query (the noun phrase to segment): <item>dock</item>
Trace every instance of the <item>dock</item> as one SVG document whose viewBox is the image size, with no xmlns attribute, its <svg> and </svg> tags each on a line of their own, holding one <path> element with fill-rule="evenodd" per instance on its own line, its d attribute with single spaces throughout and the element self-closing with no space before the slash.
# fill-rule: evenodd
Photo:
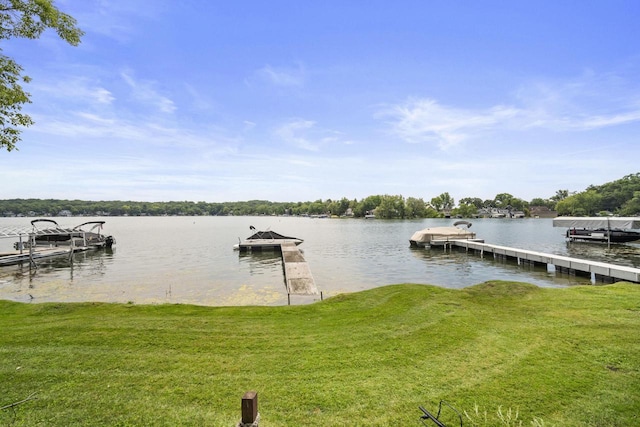
<svg viewBox="0 0 640 427">
<path fill-rule="evenodd" d="M 27 250 L 23 251 L 18 250 L 14 251 L 0 253 L 0 267 L 5 266 L 16 265 L 29 262 L 30 266 L 37 267 L 37 261 L 46 259 L 66 256 L 69 257 L 75 253 L 89 250 L 91 248 L 84 246 L 78 246 L 68 247 L 60 247 L 38 248 L 31 251 Z"/>
<path fill-rule="evenodd" d="M 37 268 L 37 261 L 53 258 L 67 256 L 71 261 L 73 253 L 87 251 L 94 247 L 87 246 L 85 237 L 81 238 L 75 237 L 70 240 L 68 244 L 60 243 L 52 243 L 48 245 L 36 245 L 30 243 L 35 242 L 35 237 L 44 235 L 49 236 L 70 234 L 69 230 L 63 229 L 39 231 L 35 230 L 31 227 L 12 227 L 0 229 L 0 239 L 10 239 L 15 240 L 14 246 L 15 250 L 6 251 L 0 252 L 0 267 L 28 263 L 30 267 Z"/>
<path fill-rule="evenodd" d="M 280 245 L 282 256 L 285 279 L 288 294 L 293 295 L 318 295 L 318 290 L 307 262 L 296 244 L 291 242 L 285 242 Z"/>
<path fill-rule="evenodd" d="M 565 272 L 569 274 L 588 276 L 600 281 L 626 281 L 640 283 L 640 269 L 636 268 L 595 261 L 581 259 L 553 254 L 502 246 L 471 240 L 440 240 L 431 242 L 431 246 L 441 246 L 445 249 L 458 248 L 479 253 L 482 258 L 485 254 L 489 254 L 496 258 L 515 260 L 518 264 L 527 263 L 543 266 L 553 266 L 556 272 Z"/>
</svg>

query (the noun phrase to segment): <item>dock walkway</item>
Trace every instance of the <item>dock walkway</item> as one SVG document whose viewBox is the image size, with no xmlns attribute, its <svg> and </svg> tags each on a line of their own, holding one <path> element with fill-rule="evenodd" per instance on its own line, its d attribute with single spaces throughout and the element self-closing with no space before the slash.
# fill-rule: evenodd
<svg viewBox="0 0 640 427">
<path fill-rule="evenodd" d="M 90 248 L 83 246 L 70 247 L 58 247 L 38 248 L 31 251 L 27 250 L 21 251 L 20 250 L 4 252 L 0 253 L 0 267 L 5 266 L 15 265 L 23 263 L 30 263 L 31 266 L 37 267 L 36 261 L 57 257 L 70 256 L 74 253 L 79 252 L 86 251 Z"/>
<path fill-rule="evenodd" d="M 430 242 L 432 246 L 443 246 L 445 249 L 454 247 L 479 252 L 482 257 L 486 253 L 492 254 L 494 258 L 501 257 L 508 259 L 516 260 L 519 265 L 522 261 L 538 265 L 553 265 L 556 271 L 566 271 L 570 273 L 580 273 L 589 275 L 593 275 L 596 280 L 608 279 L 621 280 L 640 283 L 640 269 L 631 267 L 617 265 L 601 262 L 581 259 L 558 255 L 490 244 L 469 240 L 442 240 Z"/>
<path fill-rule="evenodd" d="M 280 245 L 282 255 L 286 286 L 288 294 L 295 295 L 318 295 L 318 290 L 309 267 L 298 247 L 293 242 L 287 242 Z"/>
</svg>

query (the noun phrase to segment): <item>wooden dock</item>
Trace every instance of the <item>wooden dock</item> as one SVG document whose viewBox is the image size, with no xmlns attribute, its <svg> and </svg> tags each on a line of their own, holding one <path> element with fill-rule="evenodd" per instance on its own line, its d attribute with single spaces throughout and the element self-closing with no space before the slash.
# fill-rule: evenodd
<svg viewBox="0 0 640 427">
<path fill-rule="evenodd" d="M 530 263 L 535 265 L 554 266 L 556 271 L 592 276 L 597 280 L 620 280 L 640 283 L 640 269 L 636 268 L 557 255 L 515 248 L 496 245 L 470 240 L 443 240 L 431 242 L 431 246 L 443 246 L 445 250 L 449 248 L 458 248 L 476 251 L 482 258 L 486 252 L 496 258 L 500 257 L 517 261 L 519 263 Z"/>
<path fill-rule="evenodd" d="M 318 290 L 309 267 L 298 247 L 293 242 L 288 242 L 280 245 L 282 256 L 285 279 L 288 294 L 293 295 L 318 295 Z"/>
</svg>

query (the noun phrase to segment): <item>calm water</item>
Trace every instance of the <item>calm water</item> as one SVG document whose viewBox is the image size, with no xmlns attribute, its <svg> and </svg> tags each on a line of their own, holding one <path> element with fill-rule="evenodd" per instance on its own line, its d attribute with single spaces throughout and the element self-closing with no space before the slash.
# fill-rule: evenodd
<svg viewBox="0 0 640 427">
<path fill-rule="evenodd" d="M 407 221 L 349 220 L 276 217 L 107 217 L 104 232 L 115 236 L 117 242 L 113 250 L 77 254 L 72 265 L 64 258 L 42 263 L 35 273 L 17 266 L 0 268 L 0 299 L 40 302 L 49 301 L 89 301 L 155 303 L 163 302 L 221 306 L 226 305 L 281 305 L 287 302 L 280 254 L 269 253 L 244 255 L 232 250 L 234 244 L 250 235 L 249 225 L 305 239 L 301 247 L 317 284 L 325 297 L 344 292 L 352 292 L 395 283 L 418 283 L 460 288 L 494 279 L 523 281 L 547 287 L 563 287 L 589 280 L 557 274 L 542 267 L 519 266 L 514 262 L 497 261 L 462 252 L 445 253 L 442 249 L 409 249 L 408 238 L 417 230 L 431 226 L 451 225 L 453 221 L 441 219 Z M 554 228 L 550 219 L 474 219 L 472 229 L 488 243 L 640 267 L 640 244 L 617 245 L 608 250 L 606 245 L 565 242 L 564 229 Z M 28 218 L 0 218 L 0 227 L 30 225 Z M 61 226 L 74 226 L 94 218 L 59 218 Z M 292 296 L 292 304 L 308 303 L 318 298 L 306 296 Z M 1 239 L 0 251 L 10 248 L 15 239 Z"/>
</svg>

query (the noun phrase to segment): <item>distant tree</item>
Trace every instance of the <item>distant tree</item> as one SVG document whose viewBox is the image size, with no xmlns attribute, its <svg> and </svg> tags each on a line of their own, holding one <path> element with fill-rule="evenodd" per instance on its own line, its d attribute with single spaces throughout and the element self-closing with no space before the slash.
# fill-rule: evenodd
<svg viewBox="0 0 640 427">
<path fill-rule="evenodd" d="M 432 207 L 436 209 L 439 212 L 450 210 L 454 207 L 455 203 L 454 199 L 452 198 L 448 192 L 445 192 L 436 197 L 431 199 L 431 203 Z"/>
<path fill-rule="evenodd" d="M 482 199 L 478 198 L 474 198 L 468 197 L 467 198 L 463 198 L 459 200 L 459 205 L 472 205 L 479 209 L 483 207 L 483 203 Z"/>
<path fill-rule="evenodd" d="M 544 206 L 550 209 L 553 209 L 555 205 L 555 202 L 549 199 L 535 198 L 530 201 L 530 206 Z"/>
<path fill-rule="evenodd" d="M 382 196 L 378 195 L 369 196 L 364 199 L 357 204 L 354 210 L 354 215 L 360 217 L 364 217 L 368 212 L 372 212 L 380 205 Z"/>
<path fill-rule="evenodd" d="M 383 195 L 380 200 L 380 204 L 375 208 L 375 213 L 376 217 L 386 219 L 400 218 L 404 218 L 405 208 L 405 203 L 404 198 L 400 195 Z"/>
<path fill-rule="evenodd" d="M 423 218 L 427 216 L 427 206 L 422 198 L 418 198 L 408 197 L 405 202 L 405 218 Z"/>
<path fill-rule="evenodd" d="M 452 215 L 459 216 L 466 218 L 470 218 L 477 214 L 478 209 L 474 203 L 470 203 L 467 199 L 464 203 L 460 202 L 459 206 L 452 211 Z"/>
<path fill-rule="evenodd" d="M 556 209 L 559 215 L 564 215 L 585 216 L 594 215 L 602 210 L 601 205 L 602 196 L 596 190 L 590 190 L 572 195 L 560 201 L 556 205 Z"/>
<path fill-rule="evenodd" d="M 495 196 L 494 201 L 494 206 L 498 208 L 504 209 L 512 205 L 512 199 L 514 198 L 511 194 L 507 193 L 500 193 Z"/>
<path fill-rule="evenodd" d="M 84 33 L 77 27 L 75 19 L 54 7 L 53 0 L 0 0 L 0 40 L 15 38 L 21 38 L 38 39 L 47 28 L 53 28 L 61 38 L 73 46 L 79 45 L 81 37 Z M 20 131 L 17 127 L 27 127 L 33 124 L 31 117 L 25 114 L 21 113 L 23 104 L 30 103 L 30 94 L 24 91 L 21 84 L 29 83 L 31 79 L 27 76 L 22 74 L 23 68 L 13 60 L 7 56 L 0 54 L 0 149 L 4 148 L 8 151 L 12 151 L 20 139 Z"/>
<path fill-rule="evenodd" d="M 482 207 L 486 208 L 490 208 L 495 207 L 495 201 L 492 199 L 487 199 L 483 201 Z"/>
<path fill-rule="evenodd" d="M 564 189 L 566 190 L 557 190 L 555 195 L 550 198 L 552 201 L 557 202 L 566 199 L 570 195 L 568 190 Z"/>
<path fill-rule="evenodd" d="M 621 210 L 621 214 L 627 216 L 640 216 L 640 191 L 635 191 L 633 198 L 624 203 Z"/>
</svg>

